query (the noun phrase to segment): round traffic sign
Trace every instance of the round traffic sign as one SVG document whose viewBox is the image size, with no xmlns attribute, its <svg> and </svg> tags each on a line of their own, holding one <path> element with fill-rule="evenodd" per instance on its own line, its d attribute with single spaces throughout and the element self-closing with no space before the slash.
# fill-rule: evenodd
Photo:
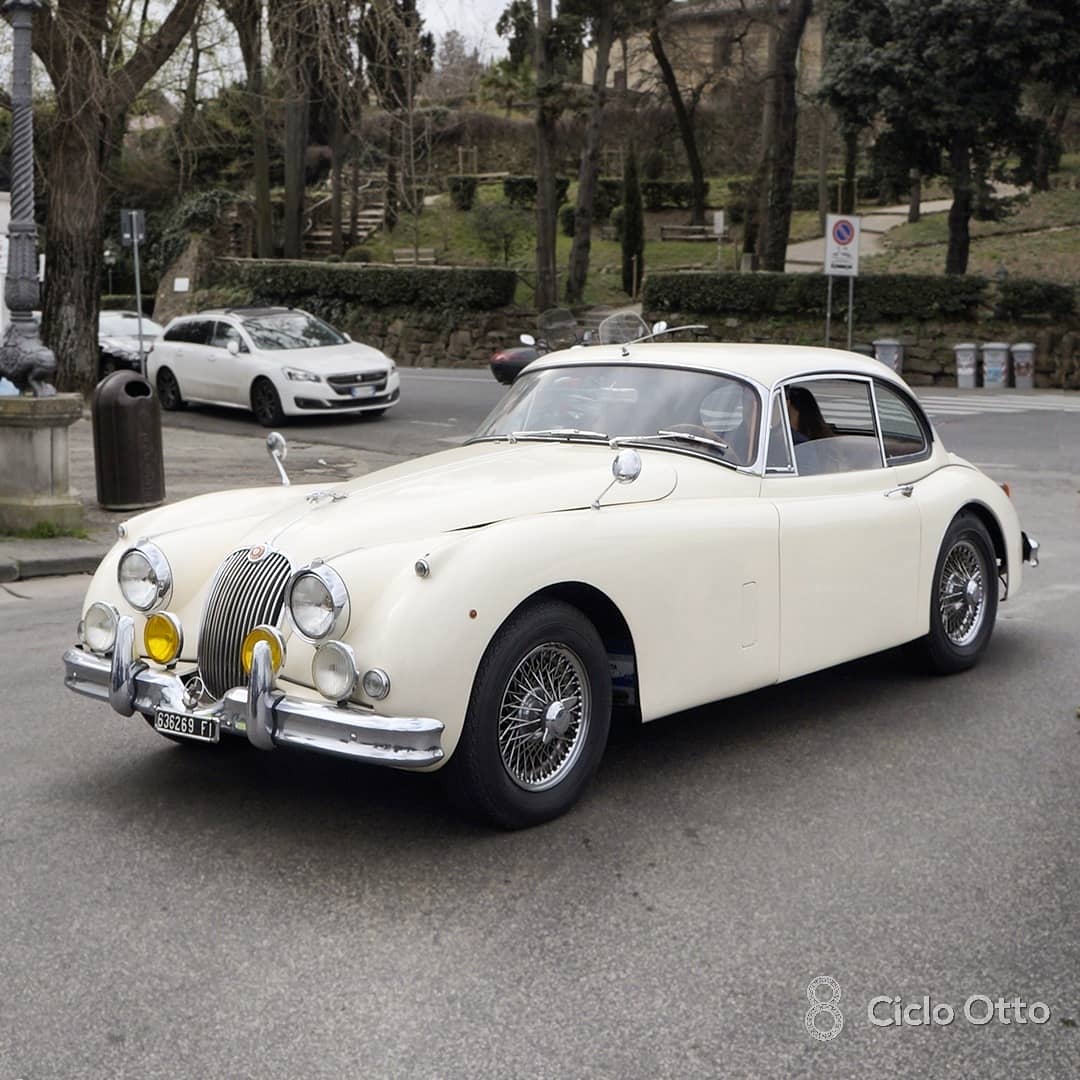
<svg viewBox="0 0 1080 1080">
<path fill-rule="evenodd" d="M 853 224 L 848 220 L 842 219 L 834 223 L 833 230 L 833 238 L 836 243 L 840 245 L 846 245 L 850 243 L 854 237 L 855 232 Z"/>
</svg>

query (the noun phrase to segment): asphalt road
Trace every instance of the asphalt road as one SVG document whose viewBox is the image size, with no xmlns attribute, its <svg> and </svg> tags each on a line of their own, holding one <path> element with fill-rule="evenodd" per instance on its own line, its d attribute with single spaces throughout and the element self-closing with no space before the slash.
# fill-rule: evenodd
<svg viewBox="0 0 1080 1080">
<path fill-rule="evenodd" d="M 899 650 L 653 724 L 611 745 L 595 785 L 575 812 L 541 829 L 508 835 L 462 825 L 447 812 L 436 780 L 232 744 L 207 752 L 171 746 L 144 726 L 62 689 L 58 656 L 71 639 L 84 579 L 23 582 L 0 590 L 0 1079 L 232 1077 L 878 1077 L 1074 1078 L 1080 1062 L 1080 755 L 1079 414 L 1024 412 L 942 418 L 937 425 L 947 444 L 1010 481 L 1025 525 L 1044 542 L 1044 564 L 1002 609 L 992 645 L 978 670 L 948 679 L 929 679 Z M 815 1042 L 804 1028 L 809 980 L 823 974 L 839 982 L 844 1025 L 835 1041 Z M 866 1016 L 873 996 L 919 1004 L 924 995 L 955 1010 L 950 1025 L 875 1027 Z M 1046 1003 L 1047 1022 L 970 1024 L 962 1008 L 972 995 Z"/>
</svg>

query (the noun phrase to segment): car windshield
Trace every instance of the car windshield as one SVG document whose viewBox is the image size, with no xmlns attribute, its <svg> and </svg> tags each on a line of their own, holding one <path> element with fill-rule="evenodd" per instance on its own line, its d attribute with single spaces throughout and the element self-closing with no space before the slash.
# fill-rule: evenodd
<svg viewBox="0 0 1080 1080">
<path fill-rule="evenodd" d="M 646 438 L 651 445 L 711 456 L 733 465 L 748 466 L 755 461 L 760 418 L 760 399 L 753 386 L 744 380 L 723 374 L 655 366 L 606 364 L 552 367 L 522 375 L 480 428 L 475 438 L 504 438 L 522 436 L 553 439 L 596 439 L 601 436 L 629 441 Z"/>
<path fill-rule="evenodd" d="M 139 320 L 136 314 L 130 313 L 101 313 L 99 320 L 99 335 L 108 337 L 137 336 L 139 332 Z M 145 316 L 142 320 L 142 333 L 144 337 L 158 337 L 162 332 L 163 328 Z"/>
<path fill-rule="evenodd" d="M 244 326 L 257 348 L 267 350 L 285 350 L 315 348 L 345 344 L 346 338 L 321 320 L 299 311 L 264 315 L 244 320 Z"/>
</svg>

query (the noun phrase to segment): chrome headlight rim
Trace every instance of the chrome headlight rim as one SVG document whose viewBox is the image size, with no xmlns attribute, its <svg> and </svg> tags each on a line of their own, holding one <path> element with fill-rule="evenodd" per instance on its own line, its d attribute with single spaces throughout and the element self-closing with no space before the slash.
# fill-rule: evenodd
<svg viewBox="0 0 1080 1080">
<path fill-rule="evenodd" d="M 301 639 L 313 645 L 343 636 L 348 627 L 350 616 L 350 600 L 346 585 L 340 574 L 319 559 L 294 572 L 286 585 L 285 598 L 285 608 L 291 625 Z M 293 596 L 296 585 L 306 577 L 313 577 L 322 583 L 328 595 L 333 614 L 328 628 L 323 632 L 316 634 L 309 633 L 300 623 L 293 610 Z"/>
<path fill-rule="evenodd" d="M 126 602 L 135 610 L 144 613 L 149 613 L 168 606 L 172 596 L 173 578 L 171 567 L 165 555 L 157 545 L 147 540 L 140 540 L 124 552 L 117 565 L 117 583 Z M 123 568 L 126 560 L 137 554 L 145 559 L 155 580 L 154 595 L 149 604 L 141 604 L 134 602 L 124 589 Z"/>
<path fill-rule="evenodd" d="M 82 642 L 89 651 L 99 656 L 107 656 L 111 654 L 115 646 L 116 638 L 120 615 L 118 609 L 113 605 L 103 601 L 96 601 L 89 606 L 80 623 L 82 630 Z M 97 648 L 92 642 L 90 636 L 94 631 L 87 632 L 88 621 L 95 609 L 103 612 L 111 623 L 111 632 L 108 644 Z"/>
<path fill-rule="evenodd" d="M 339 703 L 349 700 L 355 692 L 360 679 L 360 675 L 354 651 L 348 644 L 336 639 L 331 639 L 321 643 L 316 647 L 312 660 L 312 680 L 316 690 L 325 698 Z M 327 693 L 320 678 L 320 661 L 334 653 L 338 658 L 343 661 L 348 675 L 347 686 L 342 687 L 343 693 Z"/>
</svg>

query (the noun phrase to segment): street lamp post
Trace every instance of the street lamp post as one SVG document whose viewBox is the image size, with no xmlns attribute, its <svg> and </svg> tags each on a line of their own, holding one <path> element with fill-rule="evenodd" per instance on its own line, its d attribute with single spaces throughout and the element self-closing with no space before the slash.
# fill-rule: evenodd
<svg viewBox="0 0 1080 1080">
<path fill-rule="evenodd" d="M 108 281 L 108 292 L 110 296 L 113 295 L 113 270 L 117 260 L 115 252 L 110 248 L 104 249 L 104 261 L 107 267 Z"/>
<path fill-rule="evenodd" d="M 42 344 L 32 311 L 38 306 L 40 292 L 37 274 L 37 233 L 34 217 L 33 130 L 31 71 L 31 37 L 33 12 L 42 5 L 40 0 L 4 0 L 0 10 L 12 27 L 11 156 L 11 219 L 8 227 L 9 243 L 8 269 L 4 284 L 5 300 L 11 319 L 0 347 L 0 375 L 6 376 L 21 390 L 31 390 L 35 396 L 52 396 L 56 391 L 49 381 L 56 369 L 55 355 Z"/>
</svg>

